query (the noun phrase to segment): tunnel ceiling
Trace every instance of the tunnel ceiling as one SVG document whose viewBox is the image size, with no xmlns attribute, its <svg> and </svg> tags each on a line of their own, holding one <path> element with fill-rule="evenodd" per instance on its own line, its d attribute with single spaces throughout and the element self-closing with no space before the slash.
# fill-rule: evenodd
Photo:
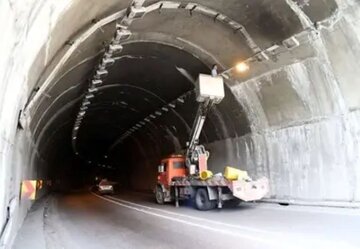
<svg viewBox="0 0 360 249">
<path fill-rule="evenodd" d="M 148 13 L 143 18 L 135 20 L 130 28 L 133 34 L 129 39 L 123 42 L 124 49 L 120 53 L 115 55 L 116 62 L 109 70 L 109 74 L 97 93 L 81 126 L 77 141 L 78 151 L 89 160 L 99 160 L 113 148 L 121 135 L 137 122 L 183 94 L 188 93 L 185 103 L 179 103 L 173 111 L 165 113 L 136 136 L 145 141 L 168 145 L 169 153 L 184 146 L 196 111 L 193 89 L 193 81 L 199 73 L 208 73 L 212 64 L 217 63 L 222 70 L 232 67 L 236 62 L 250 57 L 258 52 L 282 41 L 303 30 L 301 20 L 291 7 L 291 3 L 296 4 L 315 22 L 335 12 L 336 6 L 334 0 L 322 0 L 316 1 L 298 0 L 294 1 L 252 0 L 198 0 L 193 2 L 183 1 L 174 8 L 156 8 Z M 116 15 L 121 16 L 124 9 L 129 5 L 129 1 L 111 0 L 90 3 L 86 0 L 77 0 L 58 22 L 53 32 L 52 39 L 40 52 L 35 65 L 41 64 L 44 57 L 54 56 L 45 71 L 37 70 L 38 82 L 32 86 L 36 91 L 40 86 L 42 93 L 31 92 L 29 99 L 32 118 L 30 126 L 40 153 L 52 156 L 70 152 L 66 146 L 71 144 L 71 132 L 77 112 L 95 68 L 107 43 L 111 38 L 115 30 Z M 250 131 L 247 119 L 240 105 L 233 96 L 230 90 L 226 89 L 227 97 L 212 113 L 206 125 L 202 140 L 208 142 L 244 135 Z M 94 25 L 100 25 L 80 43 L 75 42 L 84 36 Z M 98 23 L 112 15 L 115 17 L 103 25 Z M 145 1 L 145 6 L 152 6 L 158 1 Z M 72 48 L 74 50 L 66 60 L 61 61 Z M 239 29 L 237 25 L 242 25 L 246 30 Z M 225 83 L 232 84 L 232 78 Z M 59 62 L 63 63 L 55 70 Z"/>
</svg>

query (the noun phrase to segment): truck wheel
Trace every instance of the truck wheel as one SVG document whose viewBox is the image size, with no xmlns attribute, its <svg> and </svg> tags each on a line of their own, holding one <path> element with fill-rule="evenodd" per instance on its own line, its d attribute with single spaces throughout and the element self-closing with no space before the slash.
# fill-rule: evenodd
<svg viewBox="0 0 360 249">
<path fill-rule="evenodd" d="M 157 185 L 159 186 L 156 186 L 155 194 L 156 200 L 157 203 L 162 205 L 163 203 L 164 205 L 164 194 L 162 190 L 161 186 Z"/>
<path fill-rule="evenodd" d="M 209 197 L 206 189 L 204 188 L 198 188 L 195 195 L 195 205 L 198 210 L 208 210 L 212 209 L 216 207 L 216 201 L 213 201 L 209 200 Z"/>
</svg>

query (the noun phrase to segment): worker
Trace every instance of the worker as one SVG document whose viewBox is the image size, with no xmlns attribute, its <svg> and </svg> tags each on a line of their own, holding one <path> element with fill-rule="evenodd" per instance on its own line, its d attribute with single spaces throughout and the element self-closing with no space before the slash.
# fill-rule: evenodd
<svg viewBox="0 0 360 249">
<path fill-rule="evenodd" d="M 217 69 L 218 69 L 216 64 L 215 63 L 212 67 L 211 74 L 213 77 L 219 76 L 218 75 Z"/>
</svg>

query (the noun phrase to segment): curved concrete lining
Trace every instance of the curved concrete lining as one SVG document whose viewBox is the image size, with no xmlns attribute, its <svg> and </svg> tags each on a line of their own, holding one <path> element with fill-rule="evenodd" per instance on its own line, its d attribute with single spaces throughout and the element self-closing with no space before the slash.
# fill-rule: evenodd
<svg viewBox="0 0 360 249">
<path fill-rule="evenodd" d="M 267 0 L 259 1 L 250 0 L 238 1 L 200 0 L 176 2 L 164 2 L 175 9 L 161 9 L 158 1 L 145 1 L 145 5 L 153 11 L 132 23 L 133 36 L 123 44 L 124 48 L 115 64 L 110 70 L 104 87 L 117 84 L 112 90 L 98 91 L 81 126 L 77 143 L 82 158 L 75 156 L 72 151 L 71 130 L 79 108 L 75 101 L 82 98 L 104 46 L 103 42 L 108 42 L 114 32 L 114 22 L 128 5 L 128 1 L 116 0 L 89 4 L 87 0 L 65 1 L 34 1 L 25 4 L 20 1 L 0 1 L 0 26 L 7 39 L 0 40 L 0 127 L 1 131 L 0 150 L 0 228 L 2 232 L 0 245 L 10 244 L 32 202 L 24 200 L 19 201 L 20 182 L 25 179 L 46 179 L 59 180 L 67 187 L 73 186 L 69 175 L 79 176 L 88 170 L 89 176 L 94 171 L 114 175 L 135 189 L 148 190 L 152 188 L 159 159 L 169 153 L 178 151 L 184 147 L 196 110 L 193 94 L 188 94 L 183 103 L 177 103 L 175 112 L 166 111 L 121 142 L 116 142 L 128 129 L 172 100 L 193 89 L 193 84 L 189 80 L 201 72 L 209 72 L 209 67 L 215 62 L 225 69 L 233 66 L 237 61 L 249 58 L 251 69 L 246 75 L 239 75 L 230 70 L 226 91 L 227 97 L 210 115 L 201 138 L 211 153 L 209 164 L 213 172 L 221 172 L 225 166 L 232 165 L 247 170 L 252 177 L 267 176 L 270 180 L 271 190 L 267 200 L 304 204 L 342 206 L 360 206 L 360 96 L 359 91 L 360 25 L 360 3 L 351 0 L 338 2 L 333 0 L 309 1 L 307 6 L 296 0 L 276 1 Z M 137 91 L 122 87 L 124 83 L 146 91 Z M 11 218 L 6 222 L 8 206 Z"/>
</svg>

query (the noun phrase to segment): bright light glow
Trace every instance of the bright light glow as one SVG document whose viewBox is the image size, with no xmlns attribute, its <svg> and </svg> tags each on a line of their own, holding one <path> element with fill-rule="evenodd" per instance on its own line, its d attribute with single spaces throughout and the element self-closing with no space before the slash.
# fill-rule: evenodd
<svg viewBox="0 0 360 249">
<path fill-rule="evenodd" d="M 241 63 L 237 63 L 235 67 L 236 69 L 239 73 L 243 73 L 249 70 L 249 66 L 248 64 L 244 62 L 239 62 Z"/>
</svg>

